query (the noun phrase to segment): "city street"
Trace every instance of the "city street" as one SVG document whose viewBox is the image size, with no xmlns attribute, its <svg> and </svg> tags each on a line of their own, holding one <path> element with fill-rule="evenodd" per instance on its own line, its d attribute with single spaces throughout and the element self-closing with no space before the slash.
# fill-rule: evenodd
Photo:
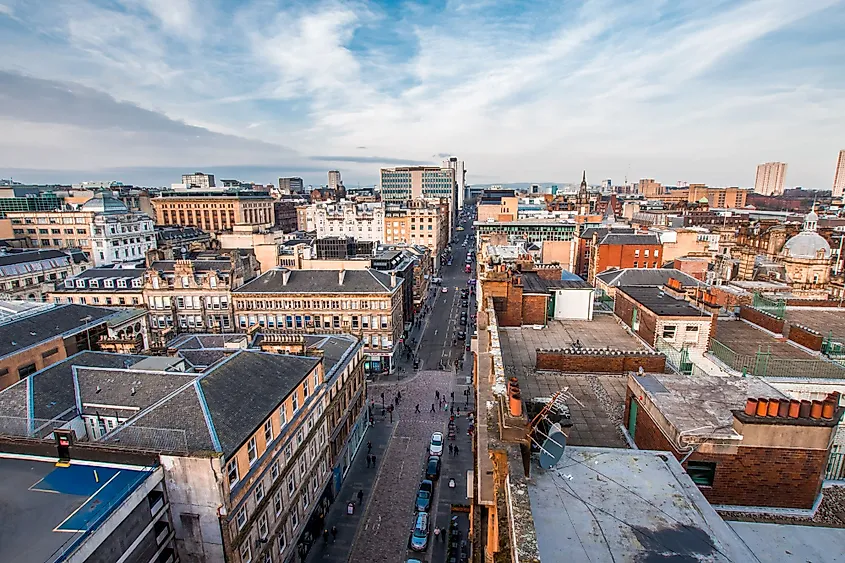
<svg viewBox="0 0 845 563">
<path fill-rule="evenodd" d="M 377 460 L 375 470 L 366 467 L 367 447 L 362 447 L 353 465 L 355 478 L 347 479 L 327 521 L 342 530 L 343 540 L 316 550 L 308 560 L 360 563 L 384 562 L 396 563 L 413 557 L 429 563 L 446 561 L 446 541 L 434 539 L 433 528 L 448 529 L 453 506 L 467 506 L 467 473 L 473 466 L 467 415 L 475 407 L 465 393 L 471 384 L 471 359 L 464 340 L 453 342 L 459 329 L 471 333 L 471 325 L 459 325 L 461 311 L 473 312 L 472 299 L 468 308 L 461 308 L 460 290 L 469 287 L 466 281 L 475 275 L 464 271 L 466 249 L 461 244 L 470 231 L 458 232 L 453 243 L 453 265 L 441 268 L 442 286 L 434 287 L 429 302 L 431 308 L 409 337 L 412 355 L 403 354 L 398 373 L 379 377 L 368 385 L 368 402 L 373 408 L 375 427 L 369 430 L 366 440 L 371 441 Z M 435 483 L 428 546 L 424 552 L 409 551 L 408 543 L 413 526 L 416 491 L 424 475 L 431 433 L 440 431 L 446 439 L 451 407 L 455 409 L 456 437 L 444 443 L 440 479 Z M 354 515 L 346 515 L 346 502 L 354 498 L 360 488 L 365 498 Z M 394 403 L 395 412 L 382 414 L 382 392 L 386 404 Z M 413 370 L 413 355 L 420 360 L 419 370 Z M 459 454 L 450 453 L 449 445 L 458 446 Z M 442 406 L 437 398 L 437 392 L 447 400 Z M 455 360 L 463 361 L 463 369 L 456 369 Z M 395 402 L 398 393 L 402 393 L 400 403 Z M 454 479 L 454 488 L 449 488 L 450 479 Z"/>
</svg>

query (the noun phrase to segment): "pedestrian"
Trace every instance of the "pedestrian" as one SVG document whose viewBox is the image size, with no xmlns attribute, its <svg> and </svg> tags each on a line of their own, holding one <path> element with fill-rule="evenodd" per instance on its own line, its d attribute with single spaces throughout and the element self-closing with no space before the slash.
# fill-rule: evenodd
<svg viewBox="0 0 845 563">
<path fill-rule="evenodd" d="M 437 412 L 435 411 L 435 407 L 434 403 L 432 403 L 430 412 L 433 413 Z"/>
<path fill-rule="evenodd" d="M 434 530 L 434 536 L 435 540 L 438 540 L 440 536 L 440 529 L 437 527 L 435 527 Z"/>
<path fill-rule="evenodd" d="M 368 453 L 370 453 L 372 449 L 372 445 L 371 441 L 368 441 L 367 444 Z"/>
<path fill-rule="evenodd" d="M 331 533 L 333 537 L 333 542 L 335 541 L 338 533 L 338 530 L 336 526 L 332 526 L 331 531 Z"/>
<path fill-rule="evenodd" d="M 457 416 L 460 417 L 460 407 L 458 406 L 456 410 L 457 410 Z"/>
<path fill-rule="evenodd" d="M 370 456 L 371 455 L 367 454 L 366 459 L 367 466 L 369 469 L 370 465 Z"/>
<path fill-rule="evenodd" d="M 376 465 L 376 456 L 374 455 L 372 455 L 372 462 L 374 468 Z"/>
<path fill-rule="evenodd" d="M 397 392 L 397 397 L 401 402 L 402 397 L 401 392 L 401 390 Z"/>
<path fill-rule="evenodd" d="M 439 400 L 440 398 L 440 394 L 439 390 L 436 390 L 435 395 L 436 393 L 436 399 Z"/>
<path fill-rule="evenodd" d="M 363 494 L 363 490 L 361 489 L 358 490 L 357 496 L 359 504 L 362 502 Z"/>
<path fill-rule="evenodd" d="M 449 442 L 448 449 L 450 454 L 452 454 L 453 449 L 453 445 L 450 443 Z"/>
<path fill-rule="evenodd" d="M 323 534 L 324 543 L 327 543 L 328 541 L 329 531 L 328 529 L 324 529 Z"/>
<path fill-rule="evenodd" d="M 449 394 L 451 394 L 451 399 L 454 400 L 454 391 L 453 391 Z"/>
<path fill-rule="evenodd" d="M 418 404 L 416 404 L 415 411 L 416 413 L 420 413 L 421 412 L 420 409 L 420 405 Z"/>
<path fill-rule="evenodd" d="M 394 399 L 395 405 L 397 405 L 398 407 L 399 402 L 399 398 L 397 395 Z"/>
<path fill-rule="evenodd" d="M 459 450 L 457 444 L 454 447 L 454 455 L 458 456 Z"/>
<path fill-rule="evenodd" d="M 449 407 L 448 403 L 444 403 L 444 407 L 443 408 L 444 412 L 448 411 L 448 405 Z"/>
<path fill-rule="evenodd" d="M 453 415 L 454 415 L 454 403 L 450 408 L 450 414 Z"/>
</svg>

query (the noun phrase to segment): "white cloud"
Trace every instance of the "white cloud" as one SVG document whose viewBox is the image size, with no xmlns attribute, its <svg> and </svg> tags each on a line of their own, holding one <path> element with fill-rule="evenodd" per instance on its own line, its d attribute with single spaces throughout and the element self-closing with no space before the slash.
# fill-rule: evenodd
<svg viewBox="0 0 845 563">
<path fill-rule="evenodd" d="M 537 2 L 505 15 L 502 3 L 483 0 L 450 1 L 441 12 L 408 3 L 399 14 L 365 2 L 283 3 L 255 0 L 224 13 L 218 4 L 185 0 L 121 0 L 121 11 L 93 0 L 57 0 L 57 9 L 14 8 L 25 25 L 16 36 L 0 35 L 0 69 L 16 69 L 38 77 L 79 82 L 136 105 L 218 133 L 295 146 L 303 155 L 359 155 L 344 177 L 370 179 L 377 174 L 367 157 L 427 160 L 447 147 L 467 160 L 470 171 L 502 181 L 572 180 L 584 166 L 595 176 L 643 176 L 717 183 L 749 184 L 758 161 L 782 159 L 791 163 L 788 181 L 825 189 L 836 152 L 845 145 L 845 100 L 840 69 L 829 66 L 845 48 L 840 34 L 817 41 L 813 26 L 830 28 L 845 15 L 842 0 L 765 0 L 734 2 L 587 0 L 582 3 Z M 800 25 L 812 25 L 803 38 L 801 66 L 771 57 L 762 46 L 790 40 Z M 143 156 L 145 163 L 159 158 L 154 151 Z"/>
</svg>

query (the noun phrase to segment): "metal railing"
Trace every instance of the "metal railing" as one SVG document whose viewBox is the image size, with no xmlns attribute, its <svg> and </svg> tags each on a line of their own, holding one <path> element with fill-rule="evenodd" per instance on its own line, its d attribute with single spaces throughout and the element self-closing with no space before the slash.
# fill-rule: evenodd
<svg viewBox="0 0 845 563">
<path fill-rule="evenodd" d="M 770 298 L 758 293 L 754 293 L 752 301 L 752 307 L 771 315 L 781 320 L 785 319 L 786 309 L 786 301 L 783 299 Z"/>
<path fill-rule="evenodd" d="M 797 359 L 773 357 L 770 346 L 764 349 L 761 345 L 754 355 L 741 354 L 715 339 L 711 339 L 709 352 L 732 369 L 749 375 L 775 377 L 788 377 L 845 379 L 845 367 L 837 363 L 821 359 Z"/>
<path fill-rule="evenodd" d="M 187 440 L 186 431 L 181 429 L 171 429 L 130 425 L 119 427 L 94 442 L 98 446 L 116 447 L 160 453 L 164 452 L 181 453 L 185 454 L 189 452 Z"/>
<path fill-rule="evenodd" d="M 42 419 L 26 417 L 19 417 L 2 415 L 0 418 L 0 435 L 29 438 L 42 439 L 48 439 L 52 434 L 54 429 L 63 427 L 69 423 L 67 421 L 56 419 Z"/>
<path fill-rule="evenodd" d="M 832 452 L 830 455 L 824 478 L 827 480 L 845 480 L 845 452 Z"/>
<path fill-rule="evenodd" d="M 667 363 L 672 370 L 680 374 L 694 376 L 706 376 L 707 372 L 696 366 L 690 358 L 688 350 L 683 346 L 680 350 L 661 337 L 657 337 L 655 348 L 666 356 Z"/>
</svg>

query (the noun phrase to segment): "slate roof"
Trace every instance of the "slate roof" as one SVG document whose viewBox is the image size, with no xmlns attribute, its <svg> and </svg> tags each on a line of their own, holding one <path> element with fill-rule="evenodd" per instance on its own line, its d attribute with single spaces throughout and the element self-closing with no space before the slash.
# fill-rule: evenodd
<svg viewBox="0 0 845 563">
<path fill-rule="evenodd" d="M 195 380 L 196 375 L 177 373 L 119 369 L 111 370 L 75 366 L 74 370 L 81 402 L 136 408 L 140 411 L 149 407 L 185 385 Z M 83 412 L 92 414 L 96 410 L 102 413 L 108 409 L 85 407 Z"/>
<path fill-rule="evenodd" d="M 631 227 L 614 226 L 612 229 L 608 227 L 587 227 L 579 236 L 580 239 L 592 239 L 593 233 L 597 233 L 599 241 L 612 230 L 613 234 L 632 234 L 636 231 Z"/>
<path fill-rule="evenodd" d="M 668 268 L 628 268 L 608 270 L 595 276 L 611 287 L 624 286 L 647 286 L 660 287 L 666 284 L 670 278 L 675 278 L 684 286 L 700 286 L 702 282 L 679 270 Z"/>
<path fill-rule="evenodd" d="M 234 353 L 237 349 L 219 348 L 205 348 L 201 349 L 178 349 L 178 355 L 195 368 L 204 368 L 214 364 L 226 357 Z"/>
<path fill-rule="evenodd" d="M 522 277 L 522 281 L 525 293 L 539 293 L 550 294 L 552 289 L 565 289 L 590 287 L 586 282 L 579 278 L 577 280 L 567 279 L 558 279 L 550 280 L 541 278 L 536 272 L 523 272 Z"/>
<path fill-rule="evenodd" d="M 604 245 L 661 245 L 660 238 L 654 234 L 620 233 L 610 232 L 601 239 L 599 244 Z"/>
<path fill-rule="evenodd" d="M 233 291 L 233 293 L 392 293 L 400 288 L 402 279 L 397 277 L 395 287 L 391 288 L 391 275 L 373 269 L 359 270 L 345 270 L 343 284 L 339 284 L 339 270 L 289 270 L 282 268 L 276 268 L 266 272 L 260 276 Z M 283 276 L 285 272 L 290 272 L 290 277 L 287 284 L 283 284 Z"/>
<path fill-rule="evenodd" d="M 316 337 L 306 336 L 306 342 L 309 350 L 320 350 L 322 355 L 324 364 L 324 369 L 327 375 L 331 371 L 349 349 L 357 344 L 357 338 L 350 335 L 332 335 L 324 337 Z M 309 340 L 316 340 L 310 343 Z"/>
<path fill-rule="evenodd" d="M 73 277 L 72 279 L 83 278 L 95 278 L 99 279 L 104 278 L 138 278 L 143 277 L 146 270 L 144 267 L 132 268 L 115 268 L 97 267 L 87 269 Z M 108 288 L 111 289 L 118 289 L 116 288 Z"/>
<path fill-rule="evenodd" d="M 169 348 L 174 348 L 180 350 L 212 348 L 224 348 L 226 344 L 236 342 L 247 342 L 247 335 L 238 333 L 236 334 L 191 334 L 183 335 L 171 341 L 168 345 Z"/>
<path fill-rule="evenodd" d="M 70 257 L 67 253 L 56 250 L 28 250 L 21 252 L 16 252 L 4 254 L 0 254 L 0 267 L 8 265 L 24 263 L 50 259 L 62 258 L 70 260 Z"/>
<path fill-rule="evenodd" d="M 211 260 L 203 259 L 192 260 L 193 267 L 196 272 L 209 271 L 227 271 L 232 268 L 232 263 L 230 259 L 215 259 Z M 157 271 L 172 272 L 175 268 L 175 261 L 156 261 L 151 264 L 150 268 Z"/>
<path fill-rule="evenodd" d="M 272 411 L 276 408 L 319 362 L 319 358 L 274 354 L 241 350 L 202 375 L 199 383 L 219 439 L 223 454 L 228 458 L 254 433 Z"/>
<path fill-rule="evenodd" d="M 115 314 L 114 309 L 76 304 L 64 304 L 21 318 L 15 319 L 0 325 L 0 358 L 70 331 L 78 331 L 87 323 L 95 322 Z M 91 317 L 90 321 L 82 321 L 87 317 Z"/>
<path fill-rule="evenodd" d="M 692 306 L 685 300 L 677 299 L 665 293 L 658 288 L 641 286 L 637 287 L 628 287 L 622 286 L 617 289 L 623 292 L 654 313 L 659 316 L 701 317 L 706 320 L 710 315 Z"/>
</svg>

